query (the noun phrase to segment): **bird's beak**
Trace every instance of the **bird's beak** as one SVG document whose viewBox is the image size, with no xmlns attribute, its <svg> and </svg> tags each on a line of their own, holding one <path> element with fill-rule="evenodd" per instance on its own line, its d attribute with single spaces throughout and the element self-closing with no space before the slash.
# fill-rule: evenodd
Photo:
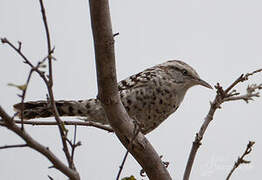
<svg viewBox="0 0 262 180">
<path fill-rule="evenodd" d="M 213 89 L 211 85 L 205 81 L 201 79 L 198 79 L 197 81 L 197 85 L 198 84 L 208 88 Z"/>
</svg>

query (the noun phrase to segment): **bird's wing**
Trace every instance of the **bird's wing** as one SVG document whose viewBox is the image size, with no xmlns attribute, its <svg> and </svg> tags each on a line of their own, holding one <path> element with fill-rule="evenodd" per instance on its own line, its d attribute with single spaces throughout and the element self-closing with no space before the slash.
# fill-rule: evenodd
<svg viewBox="0 0 262 180">
<path fill-rule="evenodd" d="M 138 88 L 141 87 L 145 86 L 149 83 L 153 81 L 157 78 L 157 73 L 152 69 L 148 69 L 146 70 L 141 72 L 137 74 L 131 76 L 123 80 L 118 83 L 118 87 L 119 91 L 130 89 Z"/>
</svg>

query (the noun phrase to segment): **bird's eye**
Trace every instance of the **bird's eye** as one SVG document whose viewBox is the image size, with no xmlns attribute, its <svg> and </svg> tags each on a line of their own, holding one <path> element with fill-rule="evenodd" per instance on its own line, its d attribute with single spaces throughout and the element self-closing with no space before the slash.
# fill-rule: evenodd
<svg viewBox="0 0 262 180">
<path fill-rule="evenodd" d="M 185 69 L 183 69 L 182 72 L 183 75 L 188 75 L 188 71 Z"/>
</svg>

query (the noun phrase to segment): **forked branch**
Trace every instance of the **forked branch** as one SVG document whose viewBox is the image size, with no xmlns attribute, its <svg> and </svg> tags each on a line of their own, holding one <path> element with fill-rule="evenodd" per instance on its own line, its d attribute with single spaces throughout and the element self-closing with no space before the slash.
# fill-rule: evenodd
<svg viewBox="0 0 262 180">
<path fill-rule="evenodd" d="M 250 154 L 252 150 L 252 146 L 256 143 L 253 141 L 249 141 L 249 143 L 248 143 L 244 152 L 240 158 L 239 156 L 233 167 L 229 173 L 226 179 L 227 180 L 229 180 L 234 171 L 240 166 L 238 165 L 245 164 L 250 164 L 248 163 L 252 162 L 244 159 L 247 154 L 248 156 L 249 152 Z"/>
<path fill-rule="evenodd" d="M 1 41 L 2 43 L 7 44 L 21 56 L 23 60 L 23 62 L 31 67 L 31 69 L 24 89 L 20 89 L 24 91 L 21 96 L 22 98 L 22 112 L 23 110 L 23 104 L 25 97 L 27 86 L 30 80 L 31 76 L 33 72 L 37 72 L 42 79 L 46 85 L 49 97 L 48 98 L 49 101 L 53 110 L 53 113 L 59 130 L 64 152 L 70 169 L 73 169 L 69 177 L 72 179 L 79 179 L 79 175 L 76 170 L 73 160 L 72 156 L 70 154 L 68 146 L 68 140 L 66 136 L 66 130 L 62 121 L 59 116 L 55 103 L 53 91 L 52 86 L 53 88 L 52 62 L 54 58 L 52 56 L 55 48 L 51 49 L 51 41 L 45 10 L 42 0 L 39 0 L 41 11 L 42 16 L 46 34 L 47 44 L 47 57 L 40 61 L 38 63 L 35 67 L 31 62 L 23 53 L 21 49 L 22 43 L 18 41 L 18 48 L 14 45 L 6 38 L 2 38 Z M 14 132 L 25 140 L 30 147 L 37 150 L 35 146 L 31 146 L 30 142 L 28 142 L 28 137 L 29 135 L 25 137 L 20 134 L 21 132 L 16 129 L 17 125 L 14 124 L 13 118 L 8 119 L 8 115 L 2 110 L 1 116 L 3 120 L 2 125 L 6 127 Z M 47 75 L 42 71 L 38 69 L 47 58 L 48 60 L 48 70 L 49 74 Z M 23 111 L 21 121 L 22 126 L 21 131 L 25 131 L 24 130 Z M 55 167 L 60 170 L 61 170 L 61 167 Z M 43 151 L 38 151 L 45 155 Z"/>
<path fill-rule="evenodd" d="M 79 175 L 76 171 L 69 168 L 51 152 L 49 148 L 44 146 L 31 137 L 27 132 L 23 130 L 15 124 L 14 120 L 5 112 L 1 106 L 0 107 L 0 116 L 4 122 L 6 127 L 19 136 L 25 141 L 27 146 L 33 149 L 42 154 L 52 163 L 55 168 L 59 170 L 71 179 L 74 180 L 78 180 L 80 179 Z"/>
<path fill-rule="evenodd" d="M 188 180 L 191 172 L 192 168 L 196 155 L 197 152 L 207 128 L 209 124 L 213 119 L 215 111 L 219 108 L 221 108 L 221 105 L 225 102 L 233 101 L 238 100 L 243 100 L 248 103 L 251 99 L 252 101 L 254 97 L 259 97 L 259 93 L 258 91 L 262 89 L 262 84 L 258 85 L 254 84 L 247 87 L 247 93 L 243 95 L 242 96 L 241 94 L 232 89 L 241 82 L 248 81 L 249 77 L 257 73 L 262 71 L 262 69 L 258 69 L 258 70 L 251 72 L 252 73 L 243 74 L 238 78 L 225 90 L 220 86 L 219 82 L 215 87 L 217 91 L 217 93 L 215 98 L 210 104 L 210 108 L 208 113 L 205 118 L 203 123 L 200 129 L 196 134 L 195 139 L 192 146 L 185 170 L 183 180 Z"/>
</svg>

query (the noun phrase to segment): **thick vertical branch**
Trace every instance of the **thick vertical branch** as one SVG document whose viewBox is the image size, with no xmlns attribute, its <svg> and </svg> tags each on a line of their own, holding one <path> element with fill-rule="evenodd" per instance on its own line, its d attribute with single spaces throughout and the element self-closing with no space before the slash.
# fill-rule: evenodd
<svg viewBox="0 0 262 180">
<path fill-rule="evenodd" d="M 90 4 L 90 9 L 95 49 L 96 62 L 98 85 L 98 97 L 101 101 L 104 107 L 110 124 L 113 128 L 117 136 L 123 144 L 141 165 L 151 180 L 161 180 L 161 179 L 165 180 L 172 179 L 162 163 L 160 158 L 149 142 L 142 133 L 138 133 L 133 142 L 132 139 L 134 136 L 134 125 L 125 110 L 121 102 L 119 97 L 117 85 L 115 63 L 114 46 L 114 42 L 111 23 L 108 0 L 89 0 Z M 128 144 L 132 141 L 132 145 Z"/>
</svg>

